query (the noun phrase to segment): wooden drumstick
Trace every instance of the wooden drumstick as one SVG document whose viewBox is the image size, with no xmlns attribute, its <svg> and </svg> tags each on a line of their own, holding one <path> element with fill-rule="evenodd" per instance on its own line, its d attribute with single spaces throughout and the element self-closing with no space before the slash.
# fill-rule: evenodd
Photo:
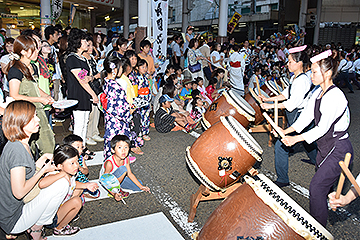
<svg viewBox="0 0 360 240">
<path fill-rule="evenodd" d="M 282 138 L 286 137 L 284 136 L 286 135 L 282 132 L 280 127 L 275 124 L 275 123 L 266 112 L 263 112 L 263 115 L 266 119 L 271 125 L 278 133 L 281 137 Z"/>
<path fill-rule="evenodd" d="M 279 87 L 276 81 L 276 79 L 274 82 L 277 89 L 279 93 L 280 96 L 281 93 L 280 88 Z"/>
<path fill-rule="evenodd" d="M 256 78 L 256 82 L 257 86 L 258 94 L 261 95 L 260 87 L 258 78 L 259 77 L 255 76 Z"/>
<path fill-rule="evenodd" d="M 278 126 L 278 99 L 275 99 L 274 104 L 274 121 L 277 126 Z"/>
<path fill-rule="evenodd" d="M 340 176 L 336 192 L 335 199 L 339 199 L 343 186 L 345 180 L 345 176 L 343 170 L 340 175 Z M 349 153 L 347 153 L 345 157 L 344 163 L 347 168 L 348 168 L 351 157 L 351 154 Z M 336 211 L 336 208 L 332 208 L 333 211 Z"/>
<path fill-rule="evenodd" d="M 360 188 L 351 172 L 350 171 L 345 165 L 346 164 L 342 161 L 340 161 L 339 164 L 345 174 L 353 185 L 358 194 L 360 195 Z"/>
</svg>

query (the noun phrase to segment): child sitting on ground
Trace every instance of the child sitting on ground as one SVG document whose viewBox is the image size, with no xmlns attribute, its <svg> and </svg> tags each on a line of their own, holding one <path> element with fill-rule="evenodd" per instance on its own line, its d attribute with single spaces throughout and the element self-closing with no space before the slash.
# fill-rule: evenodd
<svg viewBox="0 0 360 240">
<path fill-rule="evenodd" d="M 191 104 L 192 108 L 190 113 L 190 117 L 195 121 L 193 122 L 197 123 L 201 120 L 202 116 L 206 111 L 205 106 L 204 108 L 204 103 L 200 97 L 194 97 Z"/>
<path fill-rule="evenodd" d="M 88 183 L 89 181 L 88 177 L 89 171 L 84 158 L 84 151 L 83 140 L 80 136 L 73 134 L 69 135 L 63 139 L 63 144 L 70 145 L 75 148 L 78 152 L 79 156 L 78 160 L 79 166 L 79 171 L 77 175 L 76 176 L 76 181 L 83 183 Z M 76 190 L 74 193 L 75 196 L 79 196 L 83 193 L 85 197 L 92 198 L 97 198 L 100 196 L 100 192 L 98 189 L 94 192 L 89 191 L 88 189 L 84 189 L 84 191 Z"/>
<path fill-rule="evenodd" d="M 111 140 L 111 152 L 113 155 L 106 159 L 103 165 L 100 175 L 108 173 L 113 174 L 117 178 L 120 183 L 121 188 L 130 190 L 135 191 L 145 191 L 150 193 L 150 188 L 142 185 L 142 184 L 131 171 L 130 166 L 129 154 L 130 148 L 130 139 L 125 135 L 115 135 Z M 120 200 L 128 197 L 130 193 L 120 190 L 120 193 L 115 193 L 111 192 L 116 201 L 120 201 Z"/>
<path fill-rule="evenodd" d="M 175 112 L 171 106 L 171 102 L 175 101 L 167 95 L 165 94 L 165 95 L 161 96 L 159 100 L 160 108 L 156 111 L 154 119 L 155 127 L 158 132 L 162 133 L 166 133 L 175 130 L 176 124 L 175 126 L 175 122 L 178 126 L 178 130 L 185 128 L 186 131 L 189 132 L 192 130 L 192 124 L 189 124 L 185 116 L 177 112 Z"/>
<path fill-rule="evenodd" d="M 217 92 L 215 87 L 217 83 L 217 79 L 215 78 L 211 78 L 209 82 L 209 84 L 206 88 L 207 95 L 206 93 L 206 95 L 211 101 L 212 103 L 218 96 L 219 98 L 219 93 Z"/>
<path fill-rule="evenodd" d="M 193 83 L 191 79 L 186 79 L 185 81 L 184 79 L 183 86 L 184 86 L 179 95 L 179 98 L 184 101 L 185 101 L 185 105 L 187 105 L 187 104 L 191 98 L 192 85 Z"/>
<path fill-rule="evenodd" d="M 82 201 L 80 197 L 74 195 L 75 188 L 80 190 L 87 189 L 94 192 L 98 189 L 97 183 L 82 183 L 75 180 L 79 168 L 78 159 L 78 151 L 73 147 L 69 145 L 62 145 L 55 150 L 53 158 L 55 166 L 58 171 L 50 173 L 38 182 L 40 190 L 49 186 L 53 183 L 63 178 L 69 182 L 69 191 L 57 212 L 50 227 L 54 228 L 53 236 L 69 236 L 74 235 L 80 231 L 80 227 L 75 227 L 68 225 L 71 220 L 77 215 L 80 210 L 82 206 Z"/>
</svg>

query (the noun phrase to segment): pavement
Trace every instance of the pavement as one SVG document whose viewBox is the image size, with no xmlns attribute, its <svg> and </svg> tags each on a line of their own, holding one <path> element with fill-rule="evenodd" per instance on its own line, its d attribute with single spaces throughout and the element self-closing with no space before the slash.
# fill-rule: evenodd
<svg viewBox="0 0 360 240">
<path fill-rule="evenodd" d="M 151 140 L 146 142 L 142 149 L 145 155 L 136 155 L 137 159 L 135 163 L 131 164 L 131 169 L 140 180 L 151 189 L 151 193 L 144 192 L 133 194 L 126 200 L 126 205 L 111 198 L 108 198 L 87 202 L 80 213 L 80 219 L 71 224 L 83 229 L 130 219 L 162 212 L 181 235 L 185 239 L 191 239 L 191 235 L 195 232 L 199 232 L 212 212 L 218 207 L 222 200 L 200 202 L 193 224 L 187 222 L 190 206 L 190 196 L 197 191 L 200 183 L 191 173 L 185 162 L 185 149 L 196 140 L 195 136 L 182 132 L 172 132 L 165 134 L 159 133 L 152 127 L 150 133 Z M 299 147 L 290 157 L 289 175 L 291 183 L 290 187 L 284 187 L 283 191 L 299 204 L 303 209 L 309 212 L 309 195 L 308 190 L 310 181 L 315 171 L 313 166 L 299 161 L 307 156 Z M 336 212 L 330 211 L 326 229 L 337 239 L 358 239 L 360 235 L 360 209 L 359 198 L 346 207 L 338 209 Z M 359 102 L 360 91 L 351 94 L 344 90 L 348 99 L 351 113 L 351 123 L 349 131 L 350 137 L 354 150 L 354 163 L 351 170 L 355 176 L 360 172 L 359 154 L 360 144 L 360 113 Z M 274 164 L 274 147 L 268 147 L 269 133 L 251 133 L 263 150 L 263 160 L 259 166 L 259 172 L 263 173 L 272 180 L 276 179 Z M 56 135 L 56 142 L 60 143 L 62 138 L 70 134 L 68 130 L 69 120 L 58 124 L 54 128 Z M 89 166 L 89 179 L 98 179 L 100 165 Z M 107 236 L 106 239 L 133 239 L 130 236 L 124 236 L 121 232 L 115 233 L 112 238 Z M 87 146 L 91 151 L 103 151 L 102 142 L 94 146 Z M 346 193 L 350 186 L 348 179 L 342 193 Z M 103 117 L 100 121 L 100 132 L 104 133 L 103 122 Z M 53 234 L 50 230 L 46 230 L 47 235 Z M 17 239 L 25 239 L 23 235 Z"/>
</svg>

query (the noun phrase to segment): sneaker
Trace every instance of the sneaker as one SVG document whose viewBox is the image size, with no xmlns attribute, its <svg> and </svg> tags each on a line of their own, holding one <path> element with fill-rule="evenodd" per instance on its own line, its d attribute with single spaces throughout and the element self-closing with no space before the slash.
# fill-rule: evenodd
<svg viewBox="0 0 360 240">
<path fill-rule="evenodd" d="M 60 230 L 56 230 L 58 229 L 54 228 L 53 236 L 55 237 L 72 236 L 76 235 L 80 230 L 80 228 L 78 227 L 73 227 L 69 225 L 66 226 Z"/>
<path fill-rule="evenodd" d="M 95 135 L 91 138 L 94 140 L 98 142 L 103 142 L 104 140 L 104 138 L 103 138 L 98 135 Z"/>
<path fill-rule="evenodd" d="M 290 185 L 289 182 L 285 183 L 279 182 L 277 181 L 273 182 L 280 188 L 285 187 Z"/>
<path fill-rule="evenodd" d="M 86 138 L 86 144 L 89 145 L 95 145 L 98 143 L 96 142 L 91 138 Z"/>
</svg>

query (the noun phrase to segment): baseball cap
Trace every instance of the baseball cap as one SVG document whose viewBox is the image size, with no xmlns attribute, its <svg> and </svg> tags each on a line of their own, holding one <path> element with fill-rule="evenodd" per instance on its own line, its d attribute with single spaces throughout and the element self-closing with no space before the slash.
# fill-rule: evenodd
<svg viewBox="0 0 360 240">
<path fill-rule="evenodd" d="M 175 100 L 174 99 L 169 97 L 166 93 L 165 95 L 163 95 L 159 98 L 159 102 L 160 104 L 167 101 L 171 102 Z"/>
</svg>

